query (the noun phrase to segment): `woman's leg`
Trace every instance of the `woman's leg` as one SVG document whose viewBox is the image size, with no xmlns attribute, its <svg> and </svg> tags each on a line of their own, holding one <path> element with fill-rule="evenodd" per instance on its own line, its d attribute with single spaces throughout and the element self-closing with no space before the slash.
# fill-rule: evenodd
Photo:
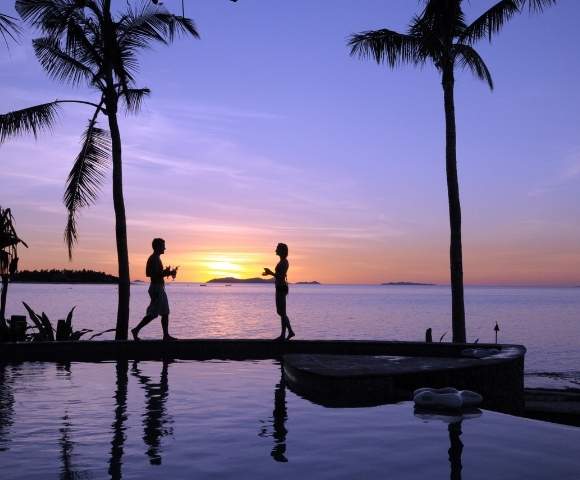
<svg viewBox="0 0 580 480">
<path fill-rule="evenodd" d="M 284 315 L 283 320 L 284 327 L 283 332 L 287 327 L 288 333 L 287 339 L 289 339 L 295 336 L 295 334 L 290 324 L 290 321 L 288 316 L 286 315 Z"/>
<path fill-rule="evenodd" d="M 285 339 L 286 335 L 286 323 L 284 317 L 286 316 L 281 314 L 280 316 L 281 320 L 281 333 L 279 337 L 277 338 L 282 340 Z"/>
<path fill-rule="evenodd" d="M 285 319 L 286 315 L 286 296 L 281 291 L 277 290 L 275 300 L 276 298 L 276 312 L 280 315 L 281 325 L 281 335 L 275 340 L 284 340 L 286 336 L 286 323 Z"/>
</svg>

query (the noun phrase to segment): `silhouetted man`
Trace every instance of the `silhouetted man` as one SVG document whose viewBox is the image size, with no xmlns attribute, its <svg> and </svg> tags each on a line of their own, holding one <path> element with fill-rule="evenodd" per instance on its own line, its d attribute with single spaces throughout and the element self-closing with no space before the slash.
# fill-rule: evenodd
<svg viewBox="0 0 580 480">
<path fill-rule="evenodd" d="M 165 251 L 165 241 L 160 238 L 155 238 L 152 242 L 153 253 L 148 259 L 146 267 L 146 276 L 152 280 L 148 291 L 150 298 L 150 303 L 146 311 L 146 315 L 138 325 L 131 330 L 134 340 L 139 340 L 138 334 L 140 330 L 158 316 L 161 316 L 161 322 L 164 340 L 175 340 L 169 333 L 168 329 L 169 315 L 170 311 L 164 285 L 164 278 L 170 276 L 175 277 L 177 273 L 177 266 L 174 270 L 170 267 L 164 268 L 160 257 Z"/>
</svg>

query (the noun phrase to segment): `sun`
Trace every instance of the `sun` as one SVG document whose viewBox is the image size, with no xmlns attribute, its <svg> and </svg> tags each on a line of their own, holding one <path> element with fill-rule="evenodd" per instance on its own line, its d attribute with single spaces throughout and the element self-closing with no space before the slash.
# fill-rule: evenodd
<svg viewBox="0 0 580 480">
<path fill-rule="evenodd" d="M 179 278 L 183 281 L 200 281 L 204 282 L 214 278 L 232 277 L 239 278 L 247 278 L 260 276 L 264 267 L 267 263 L 261 254 L 253 252 L 218 251 L 199 251 L 195 252 L 187 252 L 180 257 L 178 263 L 183 266 L 182 276 Z"/>
<path fill-rule="evenodd" d="M 206 263 L 208 273 L 213 276 L 233 276 L 238 275 L 243 272 L 243 268 L 239 265 L 227 259 L 216 261 L 210 261 Z"/>
</svg>

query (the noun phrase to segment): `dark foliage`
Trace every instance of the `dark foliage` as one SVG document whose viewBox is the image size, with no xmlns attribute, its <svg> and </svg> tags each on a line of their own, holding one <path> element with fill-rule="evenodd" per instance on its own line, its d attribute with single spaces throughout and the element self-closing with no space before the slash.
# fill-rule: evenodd
<svg viewBox="0 0 580 480">
<path fill-rule="evenodd" d="M 87 283 L 114 284 L 118 283 L 118 277 L 101 272 L 90 270 L 62 270 L 52 269 L 50 270 L 32 270 L 34 271 L 25 270 L 18 272 L 14 275 L 13 282 L 28 283 Z"/>
</svg>

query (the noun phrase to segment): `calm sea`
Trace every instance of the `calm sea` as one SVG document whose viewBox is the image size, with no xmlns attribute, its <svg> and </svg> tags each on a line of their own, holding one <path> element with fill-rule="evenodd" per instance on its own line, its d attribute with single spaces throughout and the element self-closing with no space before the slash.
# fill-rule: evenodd
<svg viewBox="0 0 580 480">
<path fill-rule="evenodd" d="M 499 342 L 523 344 L 529 349 L 526 358 L 526 385 L 580 388 L 580 288 L 534 288 L 466 287 L 465 295 L 468 341 L 491 342 L 495 340 L 493 326 L 499 322 Z M 423 341 L 426 328 L 432 328 L 434 340 L 450 341 L 450 288 L 445 286 L 334 286 L 292 285 L 288 301 L 288 312 L 298 339 L 370 339 Z M 170 327 L 172 335 L 182 338 L 273 338 L 279 334 L 280 322 L 275 312 L 273 287 L 269 285 L 208 285 L 169 283 L 167 289 L 171 308 Z M 10 284 L 7 315 L 25 313 L 20 301 L 26 301 L 34 310 L 46 312 L 51 320 L 65 317 L 70 308 L 76 306 L 73 323 L 75 329 L 89 328 L 97 332 L 114 327 L 116 312 L 116 285 Z M 143 315 L 148 303 L 147 284 L 135 284 L 131 291 L 131 326 L 135 325 Z M 142 331 L 142 338 L 161 338 L 161 327 L 157 320 Z M 114 334 L 105 334 L 98 339 L 112 339 Z"/>
</svg>

